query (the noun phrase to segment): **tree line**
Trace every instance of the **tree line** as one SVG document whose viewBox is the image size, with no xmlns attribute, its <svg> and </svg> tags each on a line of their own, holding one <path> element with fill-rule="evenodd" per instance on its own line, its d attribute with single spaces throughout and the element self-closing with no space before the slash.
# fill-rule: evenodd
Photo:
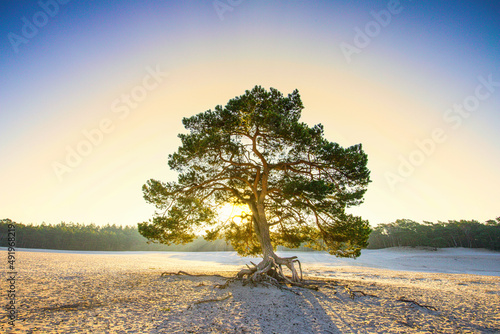
<svg viewBox="0 0 500 334">
<path fill-rule="evenodd" d="M 494 220 L 489 220 L 484 223 L 481 223 L 475 220 L 451 220 L 447 222 L 437 222 L 439 223 L 428 222 L 418 223 L 412 220 L 406 219 L 400 219 L 388 224 L 381 224 L 375 227 L 370 235 L 368 248 L 373 249 L 408 246 L 414 247 L 419 246 L 441 248 L 455 247 L 474 248 L 483 248 L 493 250 L 500 250 L 500 216 Z"/>
<path fill-rule="evenodd" d="M 109 251 L 233 251 L 232 247 L 223 240 L 209 242 L 200 237 L 185 245 L 148 244 L 146 238 L 139 234 L 137 227 L 111 225 L 101 226 L 76 223 L 43 224 L 39 225 L 14 223 L 9 219 L 1 219 L 0 224 L 0 247 L 7 247 L 8 224 L 16 224 L 16 248 L 31 248 L 65 250 Z M 400 219 L 388 224 L 381 224 L 375 227 L 369 236 L 369 249 L 376 249 L 401 246 L 446 248 L 450 247 L 483 248 L 494 250 L 500 250 L 500 217 L 483 223 L 473 220 L 464 220 L 433 223 L 429 222 L 418 223 L 408 219 Z M 294 250 L 303 251 L 311 251 L 308 247 L 302 246 Z M 278 250 L 293 250 L 281 246 Z"/>
<path fill-rule="evenodd" d="M 100 226 L 93 224 L 69 223 L 62 222 L 58 224 L 49 224 L 43 223 L 39 225 L 15 223 L 8 219 L 2 219 L 0 222 L 0 247 L 7 247 L 8 224 L 15 224 L 16 240 L 16 248 L 31 248 L 63 250 L 108 251 L 219 251 L 232 250 L 232 248 L 220 239 L 212 243 L 208 243 L 201 237 L 186 245 L 166 245 L 147 243 L 147 239 L 138 233 L 137 227 L 112 225 Z"/>
</svg>

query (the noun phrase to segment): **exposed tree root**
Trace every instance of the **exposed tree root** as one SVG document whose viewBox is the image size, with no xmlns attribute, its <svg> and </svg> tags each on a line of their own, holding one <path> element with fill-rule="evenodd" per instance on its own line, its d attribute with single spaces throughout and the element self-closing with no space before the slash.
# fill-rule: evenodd
<svg viewBox="0 0 500 334">
<path fill-rule="evenodd" d="M 262 262 L 257 265 L 251 262 L 254 267 L 247 266 L 247 268 L 243 269 L 237 274 L 237 278 L 242 279 L 246 278 L 247 282 L 255 283 L 266 282 L 276 285 L 281 285 L 281 283 L 290 284 L 296 286 L 304 286 L 301 282 L 303 279 L 301 263 L 296 256 L 284 258 L 276 256 L 268 256 L 268 258 L 263 260 Z M 283 272 L 283 265 L 287 266 L 290 270 L 292 274 L 291 278 L 287 277 Z M 300 277 L 295 267 L 294 263 L 298 263 L 300 273 Z"/>
<path fill-rule="evenodd" d="M 283 258 L 276 256 L 270 256 L 257 265 L 251 262 L 252 266 L 247 265 L 247 268 L 243 269 L 233 278 L 229 278 L 215 274 L 211 275 L 203 274 L 190 274 L 184 271 L 172 272 L 163 272 L 161 276 L 179 275 L 203 277 L 204 276 L 214 276 L 226 279 L 225 284 L 216 284 L 215 288 L 224 289 L 230 284 L 236 280 L 241 280 L 243 285 L 250 284 L 254 286 L 261 285 L 268 286 L 272 286 L 298 294 L 297 292 L 287 287 L 287 285 L 301 287 L 318 291 L 319 287 L 304 281 L 301 263 L 296 256 Z M 283 271 L 283 265 L 290 269 L 293 277 L 287 277 Z M 298 264 L 298 271 L 295 265 Z"/>
<path fill-rule="evenodd" d="M 188 307 L 188 309 L 192 308 L 194 305 L 203 304 L 201 303 L 215 302 L 222 301 L 227 299 L 231 297 L 232 297 L 232 293 L 229 292 L 226 296 L 223 297 L 210 299 L 197 301 L 193 303 L 193 304 Z"/>
<path fill-rule="evenodd" d="M 224 276 L 216 274 L 190 274 L 184 271 L 180 271 L 176 273 L 174 272 L 163 272 L 161 275 L 161 277 L 165 276 L 178 275 L 192 276 L 203 277 L 207 277 L 212 276 L 226 278 Z"/>
<path fill-rule="evenodd" d="M 211 299 L 198 301 L 194 302 L 194 304 L 199 304 L 209 302 L 213 302 L 222 301 L 227 299 L 231 297 L 232 297 L 232 293 L 228 293 L 225 297 Z"/>
<path fill-rule="evenodd" d="M 263 267 L 264 260 L 258 265 L 251 263 L 253 267 L 248 266 L 240 271 L 235 277 L 230 278 L 215 274 L 192 274 L 182 271 L 176 273 L 168 272 L 161 273 L 161 276 L 177 275 L 192 276 L 211 276 L 224 278 L 226 280 L 224 284 L 215 284 L 214 288 L 225 289 L 231 284 L 236 281 L 241 281 L 243 285 L 264 286 L 274 287 L 300 295 L 298 291 L 290 288 L 287 285 L 309 289 L 317 291 L 321 288 L 335 289 L 342 286 L 352 300 L 361 296 L 386 299 L 386 298 L 364 292 L 360 290 L 352 290 L 348 284 L 341 284 L 337 281 L 325 280 L 313 280 L 305 281 L 302 277 L 302 269 L 299 262 L 296 257 L 284 258 L 278 258 L 279 260 L 270 257 Z M 300 281 L 294 281 L 294 277 L 299 278 L 297 272 L 292 269 L 292 278 L 285 276 L 280 264 L 284 264 L 288 266 L 287 263 L 293 268 L 293 262 L 298 262 L 300 271 Z M 437 307 L 421 304 L 415 301 L 401 296 L 397 301 L 409 303 L 430 310 L 437 311 Z M 221 301 L 229 298 L 233 295 L 230 293 L 224 297 L 194 302 L 189 308 L 197 304 Z M 66 305 L 49 309 L 75 308 L 80 305 Z"/>
<path fill-rule="evenodd" d="M 234 282 L 236 278 L 226 278 L 226 282 L 223 284 L 215 284 L 214 288 L 224 289 L 228 287 L 229 285 L 230 284 Z"/>
<path fill-rule="evenodd" d="M 418 306 L 424 308 L 428 308 L 426 309 L 437 311 L 437 308 L 433 306 L 425 305 L 419 303 L 413 300 L 407 299 L 404 297 L 400 297 L 398 300 L 398 301 L 410 303 Z"/>
<path fill-rule="evenodd" d="M 378 296 L 371 294 L 366 293 L 360 290 L 351 290 L 349 286 L 346 285 L 345 288 L 348 292 L 351 298 L 352 299 L 353 299 L 358 296 L 368 296 L 376 298 L 380 298 Z"/>
</svg>

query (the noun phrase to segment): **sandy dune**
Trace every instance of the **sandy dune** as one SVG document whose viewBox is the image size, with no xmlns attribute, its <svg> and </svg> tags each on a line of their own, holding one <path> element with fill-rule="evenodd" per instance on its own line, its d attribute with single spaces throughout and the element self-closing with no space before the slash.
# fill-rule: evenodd
<svg viewBox="0 0 500 334">
<path fill-rule="evenodd" d="M 317 291 L 295 288 L 291 291 L 274 288 L 242 286 L 240 282 L 234 282 L 225 289 L 219 289 L 215 285 L 225 283 L 225 278 L 213 276 L 161 276 L 162 272 L 187 271 L 191 273 L 218 273 L 229 277 L 250 260 L 241 258 L 230 252 L 213 253 L 77 252 L 65 252 L 24 250 L 16 252 L 17 261 L 16 296 L 18 315 L 15 327 L 8 326 L 6 313 L 0 315 L 0 332 L 15 333 L 500 333 L 500 253 L 476 250 L 450 249 L 432 251 L 405 249 L 366 250 L 358 260 L 339 259 L 320 253 L 297 253 L 302 261 L 305 276 L 330 282 Z M 6 298 L 7 282 L 3 278 L 0 285 L 2 298 Z M 8 271 L 2 267 L 2 278 Z M 2 258 L 6 259 L 6 251 L 2 250 Z"/>
</svg>

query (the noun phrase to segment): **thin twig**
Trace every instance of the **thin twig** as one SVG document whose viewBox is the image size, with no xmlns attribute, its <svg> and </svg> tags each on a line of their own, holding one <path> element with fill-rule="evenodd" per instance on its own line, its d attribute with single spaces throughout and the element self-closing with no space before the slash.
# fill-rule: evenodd
<svg viewBox="0 0 500 334">
<path fill-rule="evenodd" d="M 400 297 L 398 300 L 398 301 L 410 303 L 418 306 L 421 307 L 436 311 L 437 311 L 437 308 L 433 306 L 428 305 L 424 305 L 417 302 L 413 300 L 407 299 L 404 297 Z"/>
<path fill-rule="evenodd" d="M 211 299 L 198 301 L 194 302 L 195 305 L 198 304 L 209 302 L 216 302 L 225 300 L 231 297 L 232 297 L 232 293 L 230 292 L 224 297 Z"/>
</svg>

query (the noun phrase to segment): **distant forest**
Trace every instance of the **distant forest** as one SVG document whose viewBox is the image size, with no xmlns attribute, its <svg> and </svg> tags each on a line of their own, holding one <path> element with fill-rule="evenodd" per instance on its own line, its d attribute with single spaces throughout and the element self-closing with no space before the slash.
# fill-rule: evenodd
<svg viewBox="0 0 500 334">
<path fill-rule="evenodd" d="M 190 243 L 185 245 L 173 245 L 169 246 L 160 244 L 148 244 L 147 239 L 140 235 L 136 227 L 111 225 L 102 226 L 60 222 L 62 223 L 54 225 L 44 223 L 39 225 L 15 223 L 16 243 L 16 248 L 32 248 L 62 250 L 112 251 L 229 251 L 233 248 L 223 240 L 218 240 L 210 243 L 206 241 L 201 237 Z M 7 235 L 8 225 L 14 223 L 9 219 L 4 219 L 0 221 L 0 247 L 7 247 Z"/>
<path fill-rule="evenodd" d="M 435 223 L 429 222 L 425 222 L 421 224 L 408 219 L 401 219 L 389 224 L 381 224 L 375 227 L 370 235 L 368 248 L 373 249 L 407 246 L 415 247 L 419 246 L 439 248 L 457 247 L 472 248 L 483 248 L 493 250 L 500 250 L 500 216 L 494 220 L 488 220 L 485 224 L 474 220 L 466 220 L 442 222 Z"/>
<path fill-rule="evenodd" d="M 8 224 L 15 224 L 16 248 L 31 248 L 65 250 L 112 251 L 229 251 L 234 249 L 223 240 L 208 242 L 201 237 L 186 245 L 172 245 L 148 244 L 147 239 L 138 233 L 137 227 L 110 225 L 103 226 L 69 223 L 62 222 L 56 225 L 44 224 L 39 225 L 14 223 L 9 219 L 2 219 L 0 223 L 0 247 L 7 247 Z M 500 217 L 483 223 L 474 220 L 470 221 L 463 220 L 433 223 L 429 222 L 419 223 L 406 219 L 401 219 L 389 224 L 381 224 L 375 227 L 370 235 L 368 249 L 375 249 L 407 246 L 414 247 L 430 247 L 441 248 L 450 247 L 483 248 L 494 250 L 500 250 Z M 305 247 L 299 247 L 298 251 L 311 251 Z M 278 250 L 288 250 L 280 246 Z"/>
</svg>

